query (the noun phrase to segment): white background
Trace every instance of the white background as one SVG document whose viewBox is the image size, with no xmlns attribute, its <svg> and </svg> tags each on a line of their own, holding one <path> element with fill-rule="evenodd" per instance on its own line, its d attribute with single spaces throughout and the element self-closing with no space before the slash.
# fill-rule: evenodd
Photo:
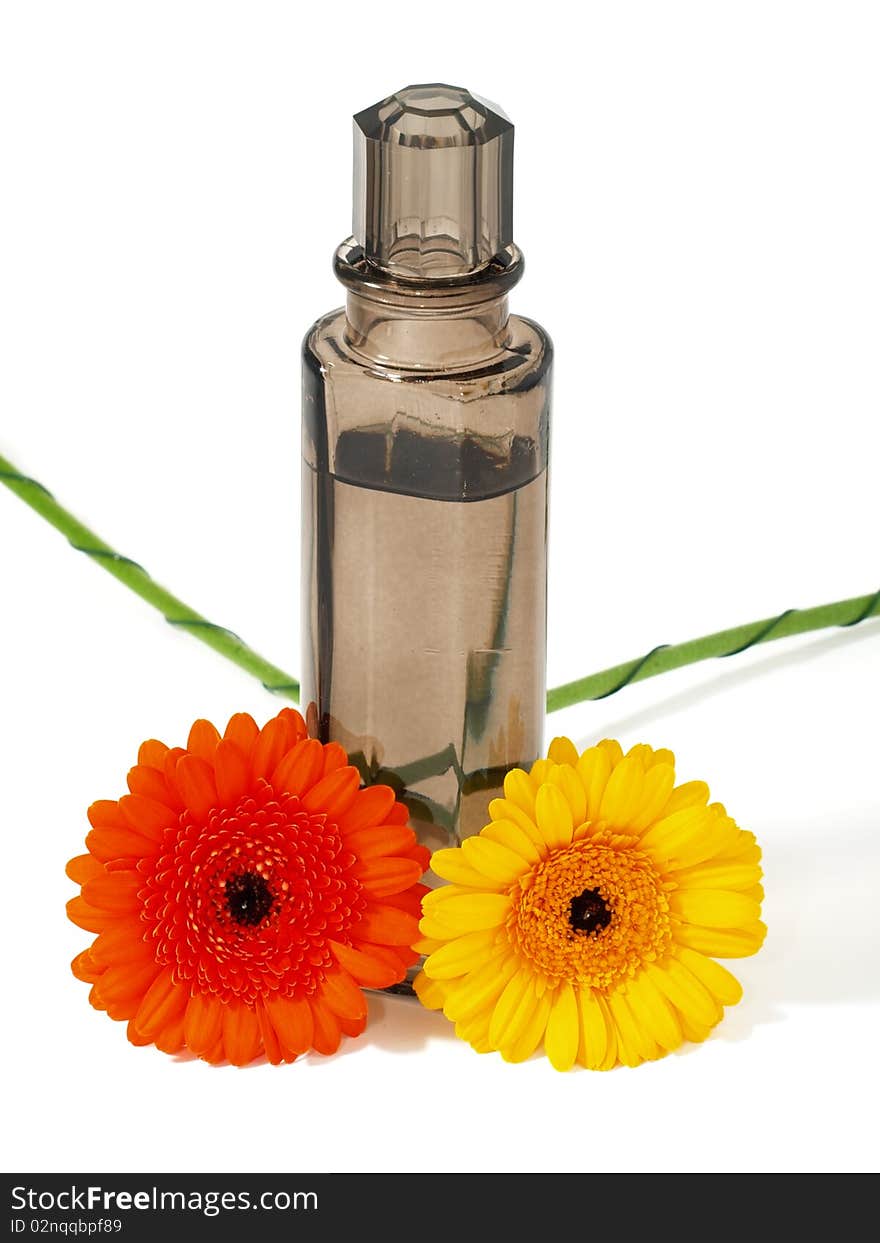
<svg viewBox="0 0 880 1243">
<path fill-rule="evenodd" d="M 840 2 L 391 5 L 7 0 L 0 11 L 0 346 L 0 450 L 173 590 L 294 673 L 298 668 L 298 343 L 311 320 L 341 301 L 329 257 L 350 227 L 350 114 L 410 81 L 452 80 L 501 102 L 517 124 L 516 234 L 529 266 L 513 307 L 544 322 L 556 341 L 549 659 L 551 684 L 713 629 L 876 588 L 880 290 L 880 15 L 875 5 Z M 2 879 L 5 1169 L 59 1170 L 848 1170 L 876 1168 L 876 1052 L 880 1038 L 878 725 L 880 622 L 797 640 L 661 678 L 550 720 L 585 744 L 605 734 L 675 748 L 683 777 L 701 777 L 765 846 L 769 939 L 760 957 L 736 964 L 747 994 L 708 1044 L 635 1071 L 557 1076 L 542 1059 L 513 1068 L 458 1043 L 443 1018 L 404 1001 L 375 999 L 368 1033 L 335 1058 L 222 1070 L 128 1046 L 122 1026 L 91 1010 L 67 963 L 89 938 L 64 920 L 65 860 L 80 849 L 89 801 L 118 796 L 143 736 L 181 743 L 193 718 L 249 709 L 262 721 L 280 707 L 251 679 L 157 617 L 0 487 Z"/>
</svg>

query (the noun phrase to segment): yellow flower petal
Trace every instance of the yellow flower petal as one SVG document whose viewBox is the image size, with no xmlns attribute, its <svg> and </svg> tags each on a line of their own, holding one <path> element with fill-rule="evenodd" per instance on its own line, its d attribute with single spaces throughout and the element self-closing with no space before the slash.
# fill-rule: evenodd
<svg viewBox="0 0 880 1243">
<path fill-rule="evenodd" d="M 762 875 L 760 867 L 753 863 L 742 864 L 733 862 L 717 864 L 714 859 L 696 867 L 672 873 L 672 877 L 680 888 L 695 888 L 720 889 L 746 891 L 758 883 Z"/>
<path fill-rule="evenodd" d="M 704 1042 L 712 1031 L 712 1025 L 701 1024 L 690 1018 L 686 1014 L 679 1013 L 679 1019 L 684 1037 L 688 1041 L 692 1043 L 700 1043 Z"/>
<path fill-rule="evenodd" d="M 640 803 L 644 784 L 644 772 L 642 764 L 638 757 L 623 759 L 614 769 L 606 786 L 599 809 L 599 819 L 616 828 L 622 828 L 628 826 Z"/>
<path fill-rule="evenodd" d="M 578 1007 L 572 985 L 566 981 L 559 985 L 553 997 L 544 1039 L 545 1052 L 556 1070 L 565 1071 L 571 1069 L 577 1056 L 580 1036 Z"/>
<path fill-rule="evenodd" d="M 578 1060 L 580 1064 L 590 1069 L 599 1069 L 607 1052 L 608 1044 L 608 1030 L 605 1013 L 591 988 L 581 987 L 577 991 L 580 1026 L 580 1034 Z"/>
<path fill-rule="evenodd" d="M 611 763 L 612 768 L 617 766 L 623 758 L 623 751 L 619 741 L 612 739 L 604 739 L 597 744 L 599 748 L 606 753 Z"/>
<path fill-rule="evenodd" d="M 561 790 L 553 784 L 545 783 L 539 788 L 536 799 L 536 817 L 537 823 L 550 849 L 559 849 L 570 844 L 572 839 L 573 824 L 571 808 Z"/>
<path fill-rule="evenodd" d="M 677 943 L 695 950 L 707 956 L 726 958 L 738 958 L 751 956 L 762 946 L 767 931 L 766 925 L 759 920 L 744 927 L 736 929 L 711 928 L 683 923 L 674 925 L 673 934 Z"/>
<path fill-rule="evenodd" d="M 615 1068 L 619 1061 L 619 1044 L 616 1025 L 611 1014 L 607 999 L 600 994 L 596 993 L 595 998 L 603 1013 L 605 1019 L 607 1044 L 605 1054 L 598 1069 L 602 1071 L 607 1071 Z"/>
<path fill-rule="evenodd" d="M 435 919 L 429 914 L 423 914 L 419 924 L 419 932 L 426 938 L 443 942 L 447 941 L 453 933 L 448 926 Z"/>
<path fill-rule="evenodd" d="M 670 910 L 685 922 L 714 928 L 734 928 L 754 922 L 759 918 L 761 911 L 760 904 L 743 893 L 728 890 L 680 889 L 671 894 L 669 898 Z"/>
<path fill-rule="evenodd" d="M 474 893 L 470 894 L 457 894 L 446 901 L 431 907 L 430 912 L 432 919 L 442 926 L 446 926 L 452 934 L 459 934 L 497 927 L 504 922 L 511 910 L 511 899 L 507 894 L 489 893 Z"/>
<path fill-rule="evenodd" d="M 664 809 L 664 815 L 669 816 L 685 808 L 703 805 L 704 807 L 708 802 L 710 791 L 708 785 L 701 781 L 691 781 L 674 788 Z"/>
<path fill-rule="evenodd" d="M 645 1060 L 642 1052 L 643 1038 L 620 990 L 615 990 L 606 998 L 616 1030 L 619 1060 L 626 1066 L 635 1067 Z"/>
<path fill-rule="evenodd" d="M 423 972 L 418 974 L 413 982 L 413 989 L 422 1005 L 431 1010 L 437 1010 L 442 1009 L 446 996 L 446 987 L 438 982 L 430 979 Z"/>
<path fill-rule="evenodd" d="M 596 746 L 585 751 L 580 758 L 576 767 L 577 773 L 584 787 L 587 801 L 586 820 L 597 820 L 603 794 L 612 770 L 611 760 L 607 752 Z"/>
<path fill-rule="evenodd" d="M 535 801 L 535 790 L 529 776 L 521 769 L 513 769 L 506 776 L 504 782 L 504 790 L 505 798 L 531 817 L 534 817 Z"/>
<path fill-rule="evenodd" d="M 529 776 L 533 786 L 536 789 L 547 780 L 550 772 L 554 766 L 551 760 L 544 759 L 539 759 L 534 762 L 529 771 Z"/>
<path fill-rule="evenodd" d="M 526 1026 L 536 1003 L 532 979 L 532 970 L 527 966 L 519 969 L 509 980 L 494 1007 L 489 1024 L 488 1037 L 491 1044 L 497 1049 L 506 1044 L 513 1044 L 522 1033 Z"/>
<path fill-rule="evenodd" d="M 424 937 L 418 940 L 413 943 L 412 949 L 421 954 L 425 955 L 429 955 L 446 943 L 445 940 Z"/>
<path fill-rule="evenodd" d="M 692 1018 L 698 1023 L 713 1026 L 719 1020 L 723 1013 L 715 999 L 700 981 L 676 959 L 668 958 L 662 966 L 652 963 L 647 964 L 644 969 L 659 989 L 673 1004 L 683 1014 Z"/>
<path fill-rule="evenodd" d="M 430 866 L 436 875 L 447 881 L 471 887 L 485 887 L 485 879 L 470 866 L 460 848 L 446 848 L 435 851 L 432 856 Z"/>
<path fill-rule="evenodd" d="M 466 934 L 448 941 L 432 951 L 425 962 L 423 970 L 428 977 L 434 979 L 452 979 L 479 968 L 495 947 L 498 934 L 497 929 L 493 928 Z"/>
<path fill-rule="evenodd" d="M 576 748 L 570 739 L 564 736 L 557 736 L 552 741 L 548 750 L 548 756 L 555 764 L 576 766 L 579 756 Z"/>
<path fill-rule="evenodd" d="M 544 1036 L 551 1007 L 553 994 L 547 991 L 536 995 L 534 1009 L 524 1031 L 512 1045 L 505 1045 L 500 1051 L 505 1060 L 512 1063 L 524 1062 L 534 1053 Z"/>
<path fill-rule="evenodd" d="M 649 1031 L 656 1042 L 665 1050 L 671 1051 L 679 1047 L 684 1039 L 676 1012 L 671 1004 L 647 973 L 642 971 L 626 984 L 626 995 L 630 1009 L 638 1023 Z"/>
<path fill-rule="evenodd" d="M 687 947 L 678 947 L 675 952 L 678 959 L 713 995 L 724 1007 L 738 1004 L 742 997 L 742 986 L 735 976 L 720 964 Z"/>
<path fill-rule="evenodd" d="M 490 881 L 497 884 L 510 885 L 520 877 L 529 869 L 529 865 L 522 855 L 497 842 L 478 834 L 464 841 L 461 848 L 468 864 Z"/>
<path fill-rule="evenodd" d="M 539 850 L 530 836 L 526 834 L 522 828 L 511 820 L 500 819 L 492 822 L 481 831 L 481 837 L 497 842 L 520 855 L 526 862 L 533 865 L 539 863 L 546 853 L 546 847 Z M 537 835 L 536 826 L 532 825 L 533 831 Z"/>
<path fill-rule="evenodd" d="M 587 805 L 585 790 L 574 768 L 569 764 L 558 764 L 550 774 L 548 780 L 559 788 L 563 794 L 570 807 L 574 826 L 580 826 L 585 822 Z"/>
<path fill-rule="evenodd" d="M 733 862 L 741 864 L 753 863 L 759 863 L 761 859 L 761 850 L 753 833 L 744 830 L 740 830 L 727 840 L 723 847 L 712 859 L 712 863 Z"/>
<path fill-rule="evenodd" d="M 488 1018 L 495 1003 L 509 980 L 519 966 L 518 959 L 506 949 L 486 961 L 480 969 L 450 984 L 444 1007 L 444 1013 L 451 1021 L 464 1023 L 479 1013 L 485 1011 Z"/>
<path fill-rule="evenodd" d="M 624 758 L 637 761 L 643 773 L 647 771 L 650 765 L 653 754 L 653 749 L 647 744 L 642 743 L 633 745 L 625 754 Z"/>
<path fill-rule="evenodd" d="M 489 813 L 494 823 L 511 822 L 521 829 L 543 855 L 546 851 L 546 845 L 535 822 L 533 812 L 527 813 L 508 799 L 493 799 L 489 805 Z"/>
<path fill-rule="evenodd" d="M 634 832 L 642 832 L 661 817 L 667 804 L 674 785 L 674 768 L 669 764 L 656 764 L 649 768 L 644 777 L 641 798 L 638 807 L 631 816 L 627 827 Z"/>
<path fill-rule="evenodd" d="M 724 844 L 731 831 L 732 821 L 708 808 L 697 806 L 674 813 L 657 822 L 642 836 L 640 846 L 647 850 L 667 869 L 681 869 L 702 862 L 717 852 Z"/>
<path fill-rule="evenodd" d="M 461 1039 L 469 1043 L 474 1050 L 479 1053 L 487 1053 L 493 1051 L 492 1047 L 488 1039 L 488 1015 L 486 1011 L 481 1012 L 467 1020 L 456 1024 L 456 1035 Z"/>
</svg>

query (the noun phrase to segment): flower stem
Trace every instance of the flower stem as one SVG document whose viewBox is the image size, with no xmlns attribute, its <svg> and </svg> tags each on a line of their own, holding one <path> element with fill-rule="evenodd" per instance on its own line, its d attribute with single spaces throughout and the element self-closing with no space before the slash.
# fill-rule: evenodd
<svg viewBox="0 0 880 1243">
<path fill-rule="evenodd" d="M 724 658 L 735 655 L 759 644 L 833 626 L 849 627 L 880 614 L 880 589 L 874 594 L 851 598 L 805 609 L 790 609 L 774 617 L 742 625 L 675 645 L 660 645 L 641 657 L 551 689 L 547 696 L 547 712 L 553 712 L 587 700 L 598 700 L 616 693 L 631 683 L 711 658 Z"/>
<path fill-rule="evenodd" d="M 72 547 L 88 556 L 162 614 L 169 624 L 187 631 L 261 681 L 266 689 L 298 702 L 300 684 L 289 675 L 263 658 L 232 631 L 205 618 L 157 583 L 141 565 L 114 550 L 61 506 L 43 485 L 17 471 L 11 462 L 0 454 L 0 481 L 68 539 Z"/>
<path fill-rule="evenodd" d="M 880 614 L 880 590 L 871 594 L 804 609 L 790 609 L 774 617 L 750 623 L 675 645 L 658 645 L 644 656 L 554 688 L 547 693 L 547 712 L 553 712 L 587 700 L 598 700 L 616 693 L 629 684 L 703 660 L 732 656 L 759 644 L 833 626 L 849 627 Z M 41 483 L 20 473 L 6 458 L 0 456 L 0 481 L 67 538 L 73 548 L 90 557 L 157 610 L 173 625 L 186 630 L 259 680 L 266 689 L 298 702 L 300 687 L 295 679 L 260 656 L 233 632 L 204 618 L 153 580 L 141 565 L 111 548 L 60 505 Z"/>
</svg>

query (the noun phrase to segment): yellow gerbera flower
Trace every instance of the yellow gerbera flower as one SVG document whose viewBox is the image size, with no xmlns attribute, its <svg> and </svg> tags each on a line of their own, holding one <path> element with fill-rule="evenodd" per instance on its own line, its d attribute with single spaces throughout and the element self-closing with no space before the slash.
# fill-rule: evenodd
<svg viewBox="0 0 880 1243">
<path fill-rule="evenodd" d="M 640 744 L 624 755 L 618 742 L 606 740 L 579 755 L 570 740 L 558 737 L 529 773 L 516 769 L 505 778 L 504 797 L 489 804 L 491 823 L 459 848 L 436 851 L 430 866 L 450 883 L 424 896 L 419 949 L 428 956 L 414 986 L 424 1006 L 442 1010 L 477 1052 L 499 1051 L 507 1061 L 525 1061 L 541 1043 L 556 1070 L 569 1070 L 576 1061 L 593 1070 L 657 1059 L 687 1040 L 701 1042 L 743 992 L 736 978 L 712 958 L 751 956 L 762 945 L 760 849 L 753 834 L 740 829 L 701 781 L 675 786 L 674 754 Z"/>
</svg>

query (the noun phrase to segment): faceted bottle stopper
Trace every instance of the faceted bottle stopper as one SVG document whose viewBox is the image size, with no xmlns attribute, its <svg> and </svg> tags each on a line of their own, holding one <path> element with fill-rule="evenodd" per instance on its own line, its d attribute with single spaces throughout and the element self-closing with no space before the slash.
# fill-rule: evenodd
<svg viewBox="0 0 880 1243">
<path fill-rule="evenodd" d="M 354 116 L 354 193 L 353 234 L 369 262 L 393 275 L 412 279 L 462 276 L 480 269 L 512 241 L 513 125 L 500 109 L 462 88 L 439 84 L 411 85 Z"/>
</svg>

